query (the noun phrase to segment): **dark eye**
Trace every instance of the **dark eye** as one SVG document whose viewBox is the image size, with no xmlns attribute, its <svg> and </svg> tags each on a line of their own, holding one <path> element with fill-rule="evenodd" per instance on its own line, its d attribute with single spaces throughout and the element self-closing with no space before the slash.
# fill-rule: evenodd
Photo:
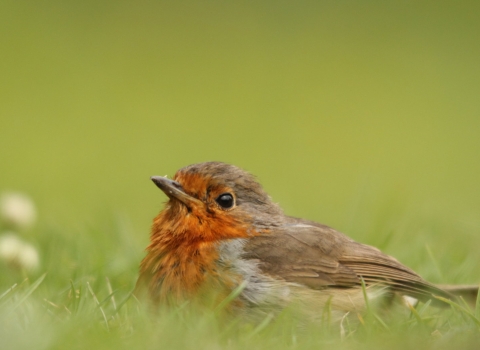
<svg viewBox="0 0 480 350">
<path fill-rule="evenodd" d="M 234 199 L 231 193 L 223 193 L 216 198 L 216 201 L 222 208 L 227 209 L 231 208 L 234 204 Z"/>
</svg>

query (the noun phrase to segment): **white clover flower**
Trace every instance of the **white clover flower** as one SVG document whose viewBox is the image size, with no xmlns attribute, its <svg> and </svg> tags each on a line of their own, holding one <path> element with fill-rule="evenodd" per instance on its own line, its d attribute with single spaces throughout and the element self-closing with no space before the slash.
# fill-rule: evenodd
<svg viewBox="0 0 480 350">
<path fill-rule="evenodd" d="M 37 215 L 35 206 L 32 200 L 26 195 L 19 193 L 5 193 L 0 198 L 0 221 L 17 229 L 26 229 L 33 225 Z"/>
<path fill-rule="evenodd" d="M 22 268 L 29 271 L 36 270 L 39 266 L 39 255 L 35 247 L 27 243 L 23 243 L 23 245 L 17 257 L 17 265 Z"/>
<path fill-rule="evenodd" d="M 11 232 L 9 232 L 0 236 L 0 259 L 7 263 L 9 265 L 16 268 L 28 270 L 34 270 L 38 268 L 40 260 L 37 250 L 31 245 L 22 241 L 18 236 Z"/>
<path fill-rule="evenodd" d="M 408 307 L 412 306 L 416 306 L 418 302 L 418 299 L 405 295 L 403 295 L 402 298 L 404 304 Z"/>
<path fill-rule="evenodd" d="M 23 243 L 20 238 L 13 233 L 11 231 L 0 236 L 0 259 L 4 260 L 5 262 L 10 263 L 14 261 L 18 256 L 21 249 L 22 249 Z"/>
</svg>

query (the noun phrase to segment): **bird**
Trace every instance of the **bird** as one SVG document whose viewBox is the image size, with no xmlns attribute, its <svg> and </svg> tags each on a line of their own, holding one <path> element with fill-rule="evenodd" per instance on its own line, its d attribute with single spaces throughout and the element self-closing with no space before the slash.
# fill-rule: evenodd
<svg viewBox="0 0 480 350">
<path fill-rule="evenodd" d="M 367 299 L 381 300 L 395 294 L 404 295 L 422 301 L 432 300 L 432 304 L 442 304 L 441 298 L 453 300 L 455 288 L 443 288 L 428 282 L 394 258 L 371 246 L 357 242 L 337 230 L 313 221 L 286 215 L 280 206 L 274 202 L 253 175 L 236 166 L 221 162 L 205 162 L 190 165 L 178 170 L 173 178 L 154 176 L 150 179 L 168 198 L 164 208 L 154 219 L 145 257 L 141 263 L 135 291 L 143 291 L 152 302 L 177 305 L 190 300 L 199 300 L 214 291 L 219 301 L 234 294 L 233 308 L 237 310 L 282 310 L 291 305 L 299 305 L 310 315 L 318 315 L 325 305 L 341 315 L 352 311 L 361 312 L 366 309 Z M 467 292 L 476 291 L 475 287 L 465 287 Z"/>
</svg>

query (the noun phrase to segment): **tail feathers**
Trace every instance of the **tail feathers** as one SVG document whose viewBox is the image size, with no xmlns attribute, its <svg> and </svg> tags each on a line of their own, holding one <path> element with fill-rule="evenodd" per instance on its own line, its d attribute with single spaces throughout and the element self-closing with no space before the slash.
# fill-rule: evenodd
<svg viewBox="0 0 480 350">
<path fill-rule="evenodd" d="M 470 305 L 475 306 L 477 300 L 479 289 L 479 285 L 437 285 L 435 286 L 457 297 L 461 297 Z"/>
<path fill-rule="evenodd" d="M 445 294 L 447 299 L 458 302 L 461 297 L 470 307 L 474 308 L 476 307 L 479 289 L 479 285 L 434 285 L 432 289 L 430 289 L 431 295 L 445 298 Z M 406 305 L 415 306 L 419 300 L 425 301 L 425 295 L 419 293 L 415 294 L 410 290 L 404 290 L 403 292 L 399 289 L 396 290 Z M 437 299 L 427 298 L 433 301 L 433 305 L 440 307 L 445 307 L 450 305 Z"/>
</svg>

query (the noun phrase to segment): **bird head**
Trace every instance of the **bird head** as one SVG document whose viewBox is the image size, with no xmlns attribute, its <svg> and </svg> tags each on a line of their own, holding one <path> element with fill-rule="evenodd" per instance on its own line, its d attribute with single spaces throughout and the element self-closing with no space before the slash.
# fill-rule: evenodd
<svg viewBox="0 0 480 350">
<path fill-rule="evenodd" d="M 261 186 L 251 174 L 235 166 L 219 162 L 207 162 L 188 166 L 178 170 L 173 179 L 153 175 L 152 180 L 169 198 L 164 210 L 154 220 L 153 233 L 158 232 L 164 234 L 166 230 L 170 235 L 192 239 L 209 240 L 214 240 L 239 237 L 247 237 L 259 233 L 279 224 L 283 215 L 281 208 L 275 204 Z"/>
</svg>

